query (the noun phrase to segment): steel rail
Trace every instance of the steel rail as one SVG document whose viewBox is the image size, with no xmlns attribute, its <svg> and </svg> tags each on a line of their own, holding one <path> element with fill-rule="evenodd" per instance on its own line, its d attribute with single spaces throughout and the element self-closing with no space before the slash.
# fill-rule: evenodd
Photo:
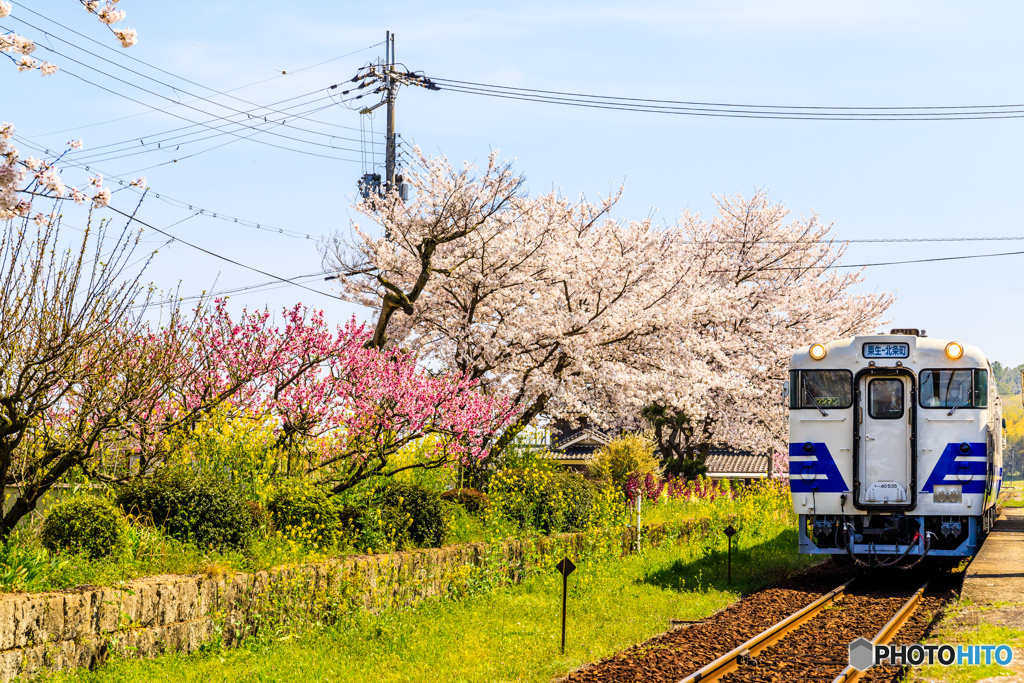
<svg viewBox="0 0 1024 683">
<path fill-rule="evenodd" d="M 853 583 L 852 579 L 837 588 L 822 596 L 803 608 L 740 645 L 684 679 L 678 683 L 695 683 L 699 681 L 714 681 L 734 671 L 744 662 L 755 656 L 763 650 L 775 644 L 789 633 L 795 630 L 814 617 L 824 608 L 841 599 L 846 588 Z"/>
<path fill-rule="evenodd" d="M 883 645 L 888 643 L 909 619 L 920 603 L 924 593 L 928 586 L 926 581 L 878 633 L 871 641 L 872 646 Z M 833 681 L 833 683 L 851 683 L 858 680 L 866 674 L 868 670 L 860 671 L 849 664 Z"/>
</svg>

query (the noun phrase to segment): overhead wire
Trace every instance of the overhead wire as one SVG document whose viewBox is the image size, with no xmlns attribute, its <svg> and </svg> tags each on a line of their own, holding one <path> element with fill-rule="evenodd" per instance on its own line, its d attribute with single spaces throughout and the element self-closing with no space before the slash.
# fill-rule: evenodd
<svg viewBox="0 0 1024 683">
<path fill-rule="evenodd" d="M 187 134 L 156 139 L 138 138 L 130 145 L 123 144 L 119 149 L 108 150 L 82 155 L 74 155 L 74 160 L 92 163 L 101 163 L 112 160 L 159 152 L 172 153 L 184 145 L 189 145 L 217 138 L 223 137 L 224 132 L 219 132 L 192 139 L 184 139 L 192 136 L 199 135 L 205 131 L 198 131 Z M 266 124 L 256 124 L 256 129 L 249 133 L 210 148 L 214 149 L 244 139 L 249 139 L 253 136 L 266 131 L 261 126 L 274 124 L 272 121 Z M 334 105 L 324 105 L 315 110 L 319 110 Z M 189 158 L 185 156 L 178 159 Z"/>
<path fill-rule="evenodd" d="M 1024 118 L 1024 104 L 1000 105 L 971 105 L 944 107 L 801 107 L 785 105 L 741 105 L 618 97 L 520 88 L 432 77 L 440 89 L 488 97 L 598 109 L 694 116 L 759 119 L 841 121 L 940 121 L 1009 119 Z"/>
<path fill-rule="evenodd" d="M 289 284 L 283 284 L 276 280 L 272 281 L 223 289 L 217 291 L 195 295 L 191 295 L 177 298 L 176 301 L 182 302 L 203 299 L 203 298 L 227 296 L 245 293 L 251 293 L 259 291 L 267 291 L 284 287 Z M 326 275 L 331 271 L 322 271 L 293 277 L 291 280 L 306 280 Z"/>
<path fill-rule="evenodd" d="M 798 271 L 844 269 L 862 268 L 939 262 L 976 259 L 1020 255 L 1024 255 L 1024 251 L 1007 252 L 941 257 L 902 260 L 894 261 L 851 264 L 833 264 L 825 266 L 771 266 L 759 269 L 759 271 Z M 734 272 L 733 269 L 712 271 L 718 273 L 727 273 Z"/>
<path fill-rule="evenodd" d="M 105 178 L 117 181 L 119 187 L 115 192 L 121 189 L 129 189 L 137 193 L 152 197 L 168 205 L 194 212 L 198 216 L 226 221 L 241 226 L 299 239 L 321 239 L 325 236 L 310 233 L 275 227 L 264 223 L 241 218 L 232 215 L 202 207 L 195 203 L 174 198 L 150 188 L 147 192 L 130 185 L 133 179 L 130 175 L 147 169 L 141 169 L 125 174 L 108 174 L 97 168 L 62 158 L 60 163 L 72 166 L 90 172 L 101 173 Z M 51 150 L 27 137 L 16 133 L 13 137 L 21 143 L 47 155 L 51 154 Z"/>
<path fill-rule="evenodd" d="M 266 109 L 274 113 L 286 113 L 272 109 L 273 105 L 262 105 L 230 94 L 226 91 L 221 91 L 146 62 L 131 55 L 118 50 L 105 43 L 94 39 L 24 6 L 14 0 L 14 4 L 62 28 L 122 57 L 172 77 L 222 96 L 262 109 Z M 199 100 L 207 101 L 215 105 L 230 109 L 232 108 L 209 99 L 170 85 L 152 77 L 129 68 L 112 60 L 103 57 L 59 36 L 31 24 L 12 14 L 12 18 L 62 42 L 106 62 L 164 86 L 183 92 Z M 344 58 L 375 47 L 382 43 L 379 42 L 373 45 L 353 51 L 327 61 Z M 352 129 L 332 122 L 312 120 L 317 123 L 333 127 Z"/>
<path fill-rule="evenodd" d="M 185 240 L 119 209 L 111 205 L 106 205 L 108 209 L 126 218 L 131 222 L 135 222 L 147 228 L 154 230 L 183 244 L 218 259 L 248 270 L 264 275 L 277 281 L 299 287 L 308 291 L 337 300 L 339 297 L 307 286 L 289 278 L 282 277 L 236 260 L 200 246 L 189 241 Z"/>
<path fill-rule="evenodd" d="M 318 153 L 277 144 L 256 138 L 252 138 L 252 141 L 263 145 L 306 155 L 338 161 L 359 163 L 357 160 Z M 144 106 L 151 107 L 152 105 L 89 80 L 62 67 L 61 72 L 88 84 L 115 95 Z M 204 125 L 168 111 L 167 114 L 198 125 Z M 226 134 L 241 137 L 237 132 L 227 132 Z M 323 147 L 331 147 L 317 143 L 308 142 L 307 144 L 312 144 Z M 251 126 L 244 126 L 251 129 Z"/>
<path fill-rule="evenodd" d="M 228 119 L 187 103 L 181 102 L 132 82 L 111 74 L 63 53 L 51 47 L 40 44 L 36 46 L 59 56 L 124 84 L 160 98 L 173 102 L 177 102 L 182 106 L 208 116 L 223 120 Z M 173 90 L 178 91 L 202 101 L 232 111 L 234 115 L 244 115 L 251 116 L 251 114 L 197 95 L 184 89 L 173 86 L 121 65 L 114 65 Z M 264 131 L 271 135 L 305 144 L 353 152 L 358 151 L 346 148 L 340 148 L 274 131 Z M 283 127 L 323 136 L 333 137 L 324 132 L 287 124 L 287 114 L 283 120 L 275 123 Z M 206 125 L 177 115 L 164 109 L 164 113 L 189 121 L 196 125 Z M 253 128 L 242 121 L 231 121 L 236 125 L 246 128 Z M 96 54 L 82 48 L 76 48 L 94 56 Z M 58 37 L 54 36 L 63 42 L 68 42 Z M 111 62 L 104 58 L 100 57 L 104 61 Z"/>
</svg>

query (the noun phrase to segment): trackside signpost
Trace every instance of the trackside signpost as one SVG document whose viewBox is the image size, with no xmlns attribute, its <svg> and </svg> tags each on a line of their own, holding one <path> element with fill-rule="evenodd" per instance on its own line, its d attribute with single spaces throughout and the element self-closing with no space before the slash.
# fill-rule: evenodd
<svg viewBox="0 0 1024 683">
<path fill-rule="evenodd" d="M 724 532 L 728 539 L 727 581 L 731 585 L 731 560 L 732 538 L 738 531 L 730 524 L 724 531 Z"/>
<path fill-rule="evenodd" d="M 563 577 L 563 591 L 561 617 L 561 653 L 564 655 L 566 635 L 566 615 L 567 593 L 567 583 L 568 575 L 572 573 L 576 568 L 575 564 L 568 558 L 564 558 L 556 564 L 556 568 Z"/>
</svg>

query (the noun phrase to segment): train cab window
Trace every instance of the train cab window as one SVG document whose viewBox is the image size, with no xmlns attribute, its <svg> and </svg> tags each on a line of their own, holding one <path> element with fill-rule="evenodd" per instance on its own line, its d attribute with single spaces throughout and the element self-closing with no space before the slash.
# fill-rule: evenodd
<svg viewBox="0 0 1024 683">
<path fill-rule="evenodd" d="M 868 385 L 869 401 L 869 417 L 880 420 L 902 418 L 904 413 L 904 385 L 901 379 L 872 379 Z"/>
<path fill-rule="evenodd" d="M 847 370 L 802 370 L 790 372 L 790 409 L 809 408 L 834 408 L 838 409 L 849 408 L 852 404 L 852 373 Z"/>
<path fill-rule="evenodd" d="M 987 407 L 988 385 L 988 371 L 983 369 L 974 369 L 974 387 L 973 406 L 977 408 L 982 408 Z"/>
<path fill-rule="evenodd" d="M 925 408 L 954 408 L 985 407 L 987 403 L 987 371 L 979 371 L 968 369 L 958 369 L 956 370 L 923 370 L 920 375 L 920 405 Z M 975 379 L 984 381 L 985 385 L 979 396 L 975 388 Z M 984 373 L 984 377 L 979 377 L 977 373 Z"/>
</svg>

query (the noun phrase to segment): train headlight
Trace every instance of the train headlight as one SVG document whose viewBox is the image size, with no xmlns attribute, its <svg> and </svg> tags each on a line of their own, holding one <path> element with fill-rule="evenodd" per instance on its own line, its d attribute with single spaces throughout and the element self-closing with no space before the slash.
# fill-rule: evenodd
<svg viewBox="0 0 1024 683">
<path fill-rule="evenodd" d="M 947 344 L 945 348 L 945 355 L 951 360 L 958 360 L 962 357 L 964 349 L 962 344 L 954 341 Z"/>
<path fill-rule="evenodd" d="M 947 492 L 943 489 L 939 489 L 934 495 L 934 500 L 937 502 L 945 502 L 947 499 Z"/>
<path fill-rule="evenodd" d="M 822 360 L 826 355 L 826 348 L 821 343 L 816 343 L 811 346 L 809 352 L 812 359 L 817 360 Z"/>
</svg>

